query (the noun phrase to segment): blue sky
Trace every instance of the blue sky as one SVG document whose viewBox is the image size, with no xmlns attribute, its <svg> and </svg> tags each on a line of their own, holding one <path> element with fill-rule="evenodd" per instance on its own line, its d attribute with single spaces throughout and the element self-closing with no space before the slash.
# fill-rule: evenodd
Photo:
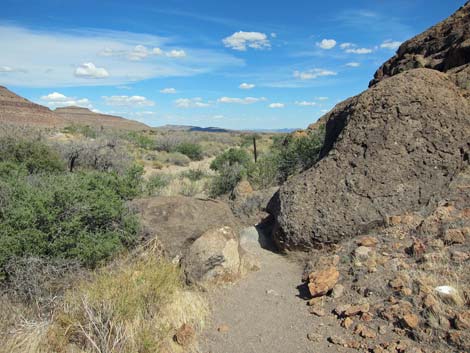
<svg viewBox="0 0 470 353">
<path fill-rule="evenodd" d="M 178 124 L 235 128 L 271 128 L 304 127 L 313 122 L 340 101 L 364 90 L 376 69 L 395 52 L 399 44 L 447 17 L 464 4 L 463 0 L 422 0 L 302 1 L 211 1 L 207 0 L 125 1 L 118 0 L 82 1 L 52 0 L 42 1 L 2 0 L 0 16 L 0 83 L 31 100 L 53 108 L 66 105 L 81 105 L 97 111 L 129 117 L 151 125 Z"/>
</svg>

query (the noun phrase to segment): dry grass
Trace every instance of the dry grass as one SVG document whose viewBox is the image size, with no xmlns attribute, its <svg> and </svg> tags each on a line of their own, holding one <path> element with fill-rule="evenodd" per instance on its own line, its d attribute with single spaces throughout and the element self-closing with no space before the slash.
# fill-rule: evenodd
<svg viewBox="0 0 470 353">
<path fill-rule="evenodd" d="M 197 330 L 203 327 L 208 311 L 205 301 L 199 294 L 191 291 L 184 287 L 179 268 L 157 256 L 154 251 L 144 251 L 116 262 L 112 265 L 96 272 L 91 279 L 81 281 L 71 290 L 67 292 L 61 305 L 50 321 L 27 322 L 20 313 L 10 313 L 10 317 L 17 321 L 15 328 L 10 331 L 0 352 L 18 353 L 49 352 L 66 352 L 73 348 L 79 352 L 112 353 L 137 352 L 142 353 L 159 352 L 164 346 L 166 350 L 175 351 L 179 349 L 172 340 L 175 331 L 184 323 L 189 324 Z"/>
</svg>

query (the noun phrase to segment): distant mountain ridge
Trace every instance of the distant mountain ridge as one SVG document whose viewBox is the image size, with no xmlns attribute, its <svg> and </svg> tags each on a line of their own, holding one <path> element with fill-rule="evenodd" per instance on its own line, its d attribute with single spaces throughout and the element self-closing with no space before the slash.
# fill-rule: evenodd
<svg viewBox="0 0 470 353">
<path fill-rule="evenodd" d="M 271 129 L 245 129 L 235 130 L 216 127 L 201 127 L 189 125 L 174 125 L 168 124 L 163 126 L 157 127 L 157 129 L 175 131 L 203 132 L 225 133 L 236 132 L 257 132 L 261 133 L 263 132 L 270 133 L 268 132 L 275 133 L 290 133 L 300 129 L 296 128 Z"/>
<path fill-rule="evenodd" d="M 12 92 L 5 87 L 0 86 L 0 124 L 10 124 L 20 126 L 27 126 L 53 128 L 60 128 L 74 124 L 87 125 L 99 128 L 101 127 L 114 129 L 133 130 L 143 130 L 150 129 L 150 127 L 142 123 L 116 116 L 95 113 L 86 108 L 78 107 L 70 107 L 58 108 L 53 111 L 46 107 L 32 102 Z"/>
</svg>

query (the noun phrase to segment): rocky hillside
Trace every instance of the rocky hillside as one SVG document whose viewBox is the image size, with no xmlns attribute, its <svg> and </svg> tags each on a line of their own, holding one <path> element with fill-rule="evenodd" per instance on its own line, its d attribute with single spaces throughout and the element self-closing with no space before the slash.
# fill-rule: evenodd
<svg viewBox="0 0 470 353">
<path fill-rule="evenodd" d="M 0 123 L 5 123 L 23 126 L 55 127 L 62 127 L 66 125 L 66 121 L 46 107 L 33 103 L 15 94 L 4 87 L 0 85 Z"/>
<path fill-rule="evenodd" d="M 396 55 L 381 66 L 374 75 L 374 79 L 370 83 L 370 87 L 384 79 L 414 68 L 429 68 L 444 72 L 448 72 L 450 76 L 460 87 L 470 89 L 470 69 L 469 65 L 470 59 L 470 2 L 468 2 L 450 17 L 421 34 L 403 43 L 398 50 Z"/>
<path fill-rule="evenodd" d="M 142 130 L 149 129 L 148 125 L 132 120 L 126 119 L 121 117 L 97 113 L 93 112 L 87 108 L 77 107 L 65 107 L 55 109 L 54 113 L 70 124 L 77 124 L 93 126 L 98 128 L 102 127 L 107 128 L 127 130 L 134 130 L 138 131 Z"/>
<path fill-rule="evenodd" d="M 469 91 L 455 84 L 455 76 L 438 71 L 451 71 L 466 70 L 470 60 L 465 43 L 470 43 L 470 3 L 450 18 L 404 44 L 397 55 L 380 69 L 371 88 L 359 95 L 339 104 L 321 120 L 326 120 L 326 136 L 320 161 L 311 169 L 289 180 L 282 188 L 269 207 L 276 218 L 275 239 L 282 248 L 310 248 L 327 243 L 333 243 L 375 228 L 385 223 L 389 217 L 408 212 L 418 212 L 425 215 L 431 212 L 437 201 L 447 194 L 449 185 L 456 176 L 468 165 L 470 148 L 470 105 L 468 99 Z M 422 68 L 409 64 L 418 51 L 429 64 L 422 65 L 433 69 Z"/>
</svg>

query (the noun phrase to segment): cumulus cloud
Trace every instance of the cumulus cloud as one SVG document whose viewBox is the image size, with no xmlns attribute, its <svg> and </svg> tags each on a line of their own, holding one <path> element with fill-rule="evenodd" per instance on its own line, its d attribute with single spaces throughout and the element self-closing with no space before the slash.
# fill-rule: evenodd
<svg viewBox="0 0 470 353">
<path fill-rule="evenodd" d="M 254 84 L 244 83 L 243 83 L 239 85 L 239 88 L 242 89 L 247 90 L 252 89 L 256 86 Z"/>
<path fill-rule="evenodd" d="M 174 88 L 165 88 L 160 90 L 160 93 L 165 94 L 176 94 L 177 92 L 178 91 Z"/>
<path fill-rule="evenodd" d="M 360 63 L 356 62 L 348 62 L 350 63 L 346 63 L 346 66 L 355 68 L 360 66 Z"/>
<path fill-rule="evenodd" d="M 58 92 L 53 92 L 40 98 L 43 103 L 48 106 L 52 108 L 60 107 L 73 106 L 77 106 L 81 107 L 92 108 L 90 101 L 86 98 L 78 99 L 80 98 L 66 96 Z"/>
<path fill-rule="evenodd" d="M 147 99 L 146 97 L 140 96 L 128 96 L 122 95 L 124 96 L 104 96 L 102 97 L 107 105 L 112 106 L 117 106 L 138 107 L 153 106 L 156 104 L 151 100 Z"/>
<path fill-rule="evenodd" d="M 191 108 L 200 108 L 209 107 L 211 103 L 205 102 L 200 97 L 196 97 L 194 98 L 181 98 L 174 101 L 175 105 L 179 108 L 186 108 L 184 109 Z"/>
<path fill-rule="evenodd" d="M 340 48 L 344 50 L 345 49 L 350 48 L 355 46 L 355 44 L 348 42 L 344 42 L 346 43 L 341 43 L 340 46 Z"/>
<path fill-rule="evenodd" d="M 322 96 L 324 97 L 317 97 L 314 99 L 318 100 L 323 101 L 330 99 L 327 97 L 326 97 Z"/>
<path fill-rule="evenodd" d="M 284 108 L 285 106 L 285 104 L 281 103 L 276 103 L 278 102 L 269 104 L 269 108 L 274 109 Z"/>
<path fill-rule="evenodd" d="M 361 55 L 368 54 L 372 53 L 373 50 L 368 48 L 349 48 L 351 49 L 346 49 L 345 52 L 348 53 L 357 54 Z"/>
<path fill-rule="evenodd" d="M 266 101 L 266 98 L 264 97 L 257 98 L 255 97 L 236 98 L 230 97 L 222 97 L 218 99 L 219 104 L 220 103 L 224 103 L 241 104 L 251 104 L 256 103 L 262 101 Z"/>
<path fill-rule="evenodd" d="M 84 63 L 77 67 L 74 73 L 76 77 L 84 78 L 97 79 L 101 79 L 109 77 L 109 75 L 108 71 L 104 68 L 100 68 L 95 66 L 93 63 L 89 62 L 90 63 Z"/>
<path fill-rule="evenodd" d="M 220 50 L 193 48 L 187 48 L 183 51 L 173 45 L 173 39 L 159 36 L 137 33 L 102 30 L 88 30 L 78 29 L 55 31 L 33 30 L 11 25 L 0 24 L 0 35 L 2 47 L 2 56 L 0 65 L 14 69 L 1 73 L 1 83 L 8 86 L 35 87 L 92 86 L 96 84 L 114 86 L 138 82 L 146 79 L 172 77 L 186 77 L 216 71 L 222 68 L 244 66 L 244 61 Z M 83 63 L 93 63 L 95 68 L 104 68 L 108 74 L 107 78 L 103 71 L 91 72 L 93 67 L 77 67 Z M 102 79 L 89 79 L 98 76 Z M 74 74 L 78 68 L 78 75 Z"/>
<path fill-rule="evenodd" d="M 402 43 L 398 41 L 386 40 L 380 46 L 380 48 L 388 49 L 393 50 L 397 50 L 400 46 Z"/>
<path fill-rule="evenodd" d="M 260 50 L 265 49 L 269 49 L 271 46 L 270 42 L 266 34 L 258 32 L 249 32 L 239 31 L 223 39 L 224 45 L 229 48 L 240 51 L 245 51 L 249 48 L 258 49 Z"/>
<path fill-rule="evenodd" d="M 337 75 L 337 73 L 333 71 L 321 69 L 310 69 L 312 70 L 302 71 L 294 71 L 294 77 L 303 80 L 308 80 L 315 79 L 319 77 L 329 76 L 333 76 Z"/>
<path fill-rule="evenodd" d="M 316 106 L 317 104 L 316 102 L 312 101 L 296 101 L 295 104 L 299 106 Z"/>
<path fill-rule="evenodd" d="M 336 40 L 332 39 L 324 39 L 316 45 L 323 49 L 327 50 L 331 49 L 335 47 L 337 43 Z"/>
</svg>

